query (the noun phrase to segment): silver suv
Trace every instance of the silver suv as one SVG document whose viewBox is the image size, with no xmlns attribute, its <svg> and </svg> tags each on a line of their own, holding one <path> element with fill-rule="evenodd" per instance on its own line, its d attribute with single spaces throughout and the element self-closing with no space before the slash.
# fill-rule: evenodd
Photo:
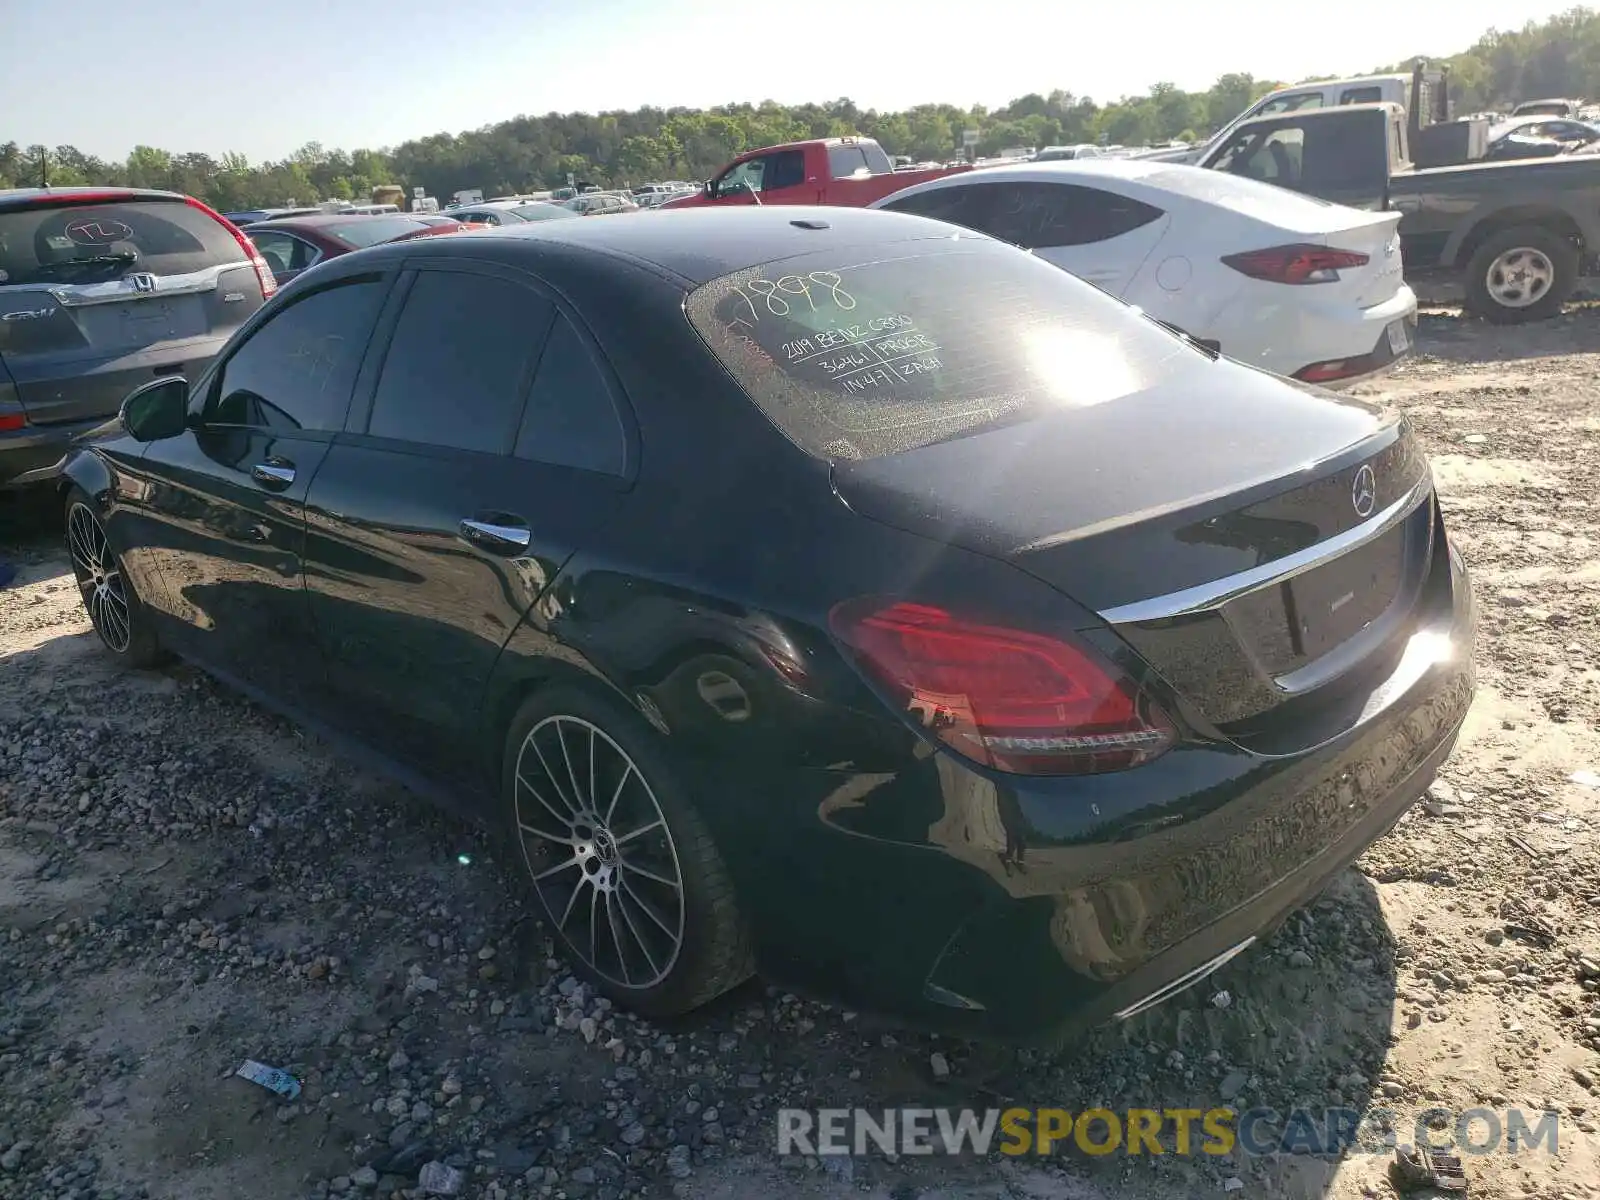
<svg viewBox="0 0 1600 1200">
<path fill-rule="evenodd" d="M 0 490 L 46 480 L 55 476 L 72 436 L 115 416 L 123 398 L 136 386 L 162 375 L 183 374 L 194 380 L 235 329 L 260 308 L 277 287 L 267 263 L 237 228 L 198 200 L 177 193 L 127 188 L 0 189 Z"/>
</svg>

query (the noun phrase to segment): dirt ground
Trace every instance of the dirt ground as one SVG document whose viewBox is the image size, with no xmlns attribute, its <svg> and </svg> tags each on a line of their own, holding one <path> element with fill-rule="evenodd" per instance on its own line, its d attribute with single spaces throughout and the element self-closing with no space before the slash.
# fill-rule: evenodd
<svg viewBox="0 0 1600 1200">
<path fill-rule="evenodd" d="M 1031 1105 L 1083 1108 L 1340 1105 L 1413 1115 L 1432 1106 L 1557 1113 L 1560 1147 L 1465 1158 L 1471 1195 L 1514 1198 L 1600 1195 L 1600 543 L 1600 310 L 1586 307 L 1534 328 L 1497 330 L 1444 309 L 1424 317 L 1418 358 L 1363 392 L 1403 406 L 1427 442 L 1453 534 L 1472 568 L 1481 604 L 1478 701 L 1441 785 L 1300 917 L 1198 990 L 1061 1054 L 1005 1051 L 906 1034 L 753 984 L 677 1028 L 654 1027 L 614 1012 L 564 974 L 494 845 L 182 666 L 142 675 L 110 670 L 91 639 L 48 512 L 17 503 L 0 510 L 0 554 L 22 565 L 18 583 L 0 594 L 0 1198 L 258 1200 L 406 1192 L 433 1159 L 462 1170 L 465 1197 L 953 1198 L 1109 1200 L 1215 1194 L 1346 1198 L 1393 1195 L 1386 1154 L 1181 1157 L 780 1162 L 774 1152 L 778 1106 Z M 293 1104 L 230 1074 L 246 1057 L 294 1070 L 305 1090 Z"/>
</svg>

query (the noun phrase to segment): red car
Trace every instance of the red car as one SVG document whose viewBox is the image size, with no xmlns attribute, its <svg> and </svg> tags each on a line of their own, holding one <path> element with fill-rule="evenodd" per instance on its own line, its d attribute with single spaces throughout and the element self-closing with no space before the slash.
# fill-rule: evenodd
<svg viewBox="0 0 1600 1200">
<path fill-rule="evenodd" d="M 438 219 L 430 214 L 357 215 L 323 214 L 263 221 L 249 225 L 245 233 L 269 265 L 279 286 L 325 259 L 383 243 L 433 235 L 453 235 L 487 227 L 483 225 Z"/>
</svg>

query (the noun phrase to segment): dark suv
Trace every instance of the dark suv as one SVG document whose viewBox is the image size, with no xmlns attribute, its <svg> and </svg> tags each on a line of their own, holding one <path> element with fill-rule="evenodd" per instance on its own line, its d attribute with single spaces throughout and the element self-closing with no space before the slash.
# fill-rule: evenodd
<svg viewBox="0 0 1600 1200">
<path fill-rule="evenodd" d="M 258 310 L 277 287 L 267 264 L 239 230 L 201 202 L 177 193 L 127 188 L 0 189 L 0 489 L 46 480 L 56 473 L 72 436 L 115 415 L 124 396 L 136 386 L 158 376 L 181 373 L 193 380 L 237 327 Z"/>
</svg>

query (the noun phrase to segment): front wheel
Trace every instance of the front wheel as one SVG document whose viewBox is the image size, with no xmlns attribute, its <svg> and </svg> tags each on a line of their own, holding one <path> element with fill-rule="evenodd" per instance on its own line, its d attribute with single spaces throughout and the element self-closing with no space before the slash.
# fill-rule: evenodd
<svg viewBox="0 0 1600 1200">
<path fill-rule="evenodd" d="M 740 983 L 753 972 L 749 942 L 726 867 L 661 736 L 621 706 L 580 689 L 559 686 L 534 694 L 512 722 L 505 749 L 503 786 L 522 860 L 551 928 L 578 973 L 620 1004 L 651 1016 L 674 1016 L 693 1010 Z"/>
<path fill-rule="evenodd" d="M 1557 314 L 1576 287 L 1580 262 L 1579 251 L 1570 239 L 1542 225 L 1525 225 L 1491 234 L 1475 251 L 1466 270 L 1466 308 L 1494 324 L 1516 324 L 1546 319 Z"/>
<path fill-rule="evenodd" d="M 112 546 L 92 501 L 82 490 L 74 488 L 68 493 L 66 517 L 66 544 L 75 578 L 88 616 L 104 647 L 132 667 L 147 668 L 159 664 L 165 657 L 149 621 L 149 617 Z"/>
</svg>

